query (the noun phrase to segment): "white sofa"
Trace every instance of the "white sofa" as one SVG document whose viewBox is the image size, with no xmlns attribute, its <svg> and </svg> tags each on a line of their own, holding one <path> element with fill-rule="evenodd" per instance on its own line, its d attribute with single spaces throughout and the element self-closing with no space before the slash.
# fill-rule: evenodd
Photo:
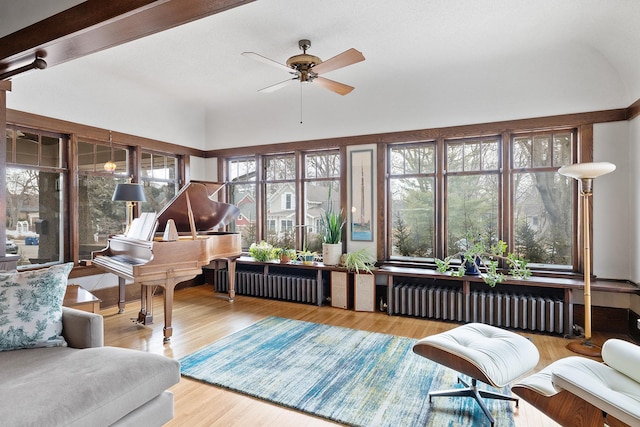
<svg viewBox="0 0 640 427">
<path fill-rule="evenodd" d="M 103 346 L 103 319 L 100 315 L 63 307 L 63 335 L 69 346 L 24 349 L 0 352 L 0 423 L 4 426 L 151 426 L 161 426 L 173 418 L 173 394 L 167 389 L 180 381 L 180 368 L 178 362 L 163 356 L 134 350 Z"/>
<path fill-rule="evenodd" d="M 612 426 L 640 426 L 640 347 L 629 342 L 617 339 L 611 339 L 606 341 L 602 349 L 602 363 L 585 357 L 573 356 L 558 360 L 537 373 L 528 377 L 513 385 L 512 391 L 564 426 Z"/>
</svg>

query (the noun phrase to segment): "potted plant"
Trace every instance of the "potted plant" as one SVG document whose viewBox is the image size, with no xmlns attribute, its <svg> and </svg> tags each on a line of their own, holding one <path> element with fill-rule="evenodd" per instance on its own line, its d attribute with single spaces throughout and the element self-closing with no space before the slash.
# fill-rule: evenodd
<svg viewBox="0 0 640 427">
<path fill-rule="evenodd" d="M 298 254 L 298 259 L 301 260 L 304 265 L 313 265 L 314 260 L 316 255 L 315 252 L 310 251 L 305 249 L 305 250 L 300 251 Z"/>
<path fill-rule="evenodd" d="M 442 273 L 449 271 L 452 259 L 460 257 L 461 262 L 459 266 L 451 271 L 452 276 L 460 277 L 466 275 L 480 275 L 486 283 L 492 287 L 505 280 L 505 276 L 498 269 L 500 259 L 505 262 L 509 269 L 509 275 L 515 278 L 521 279 L 525 279 L 531 276 L 531 271 L 527 268 L 528 260 L 509 252 L 506 243 L 500 239 L 495 245 L 487 245 L 480 239 L 475 239 L 469 233 L 465 242 L 465 248 L 457 253 L 449 256 L 443 260 L 435 258 L 438 271 Z"/>
<path fill-rule="evenodd" d="M 375 264 L 375 259 L 367 249 L 364 248 L 354 252 L 348 252 L 342 256 L 341 263 L 353 276 L 353 297 L 354 295 L 353 308 L 357 311 L 375 311 L 375 306 L 376 290 L 375 277 L 372 273 L 372 268 Z M 348 299 L 348 295 L 346 283 L 348 282 L 347 273 L 343 272 L 335 272 L 336 286 L 334 286 L 334 275 L 332 275 L 332 306 L 334 297 L 337 301 L 338 306 L 342 306 L 346 307 Z M 341 280 L 339 278 L 340 274 L 344 275 Z"/>
<path fill-rule="evenodd" d="M 288 263 L 295 259 L 296 255 L 296 249 L 278 248 L 278 256 L 279 254 L 280 263 Z"/>
<path fill-rule="evenodd" d="M 331 190 L 329 193 L 328 208 L 321 217 L 322 224 L 324 229 L 322 246 L 323 250 L 323 263 L 330 266 L 339 264 L 342 253 L 342 245 L 341 241 L 342 231 L 346 221 L 341 210 L 340 212 L 334 212 L 330 197 Z"/>
<path fill-rule="evenodd" d="M 356 273 L 366 273 L 373 274 L 371 269 L 375 264 L 375 258 L 364 248 L 354 252 L 349 252 L 342 255 L 341 260 L 341 265 L 345 267 L 348 271 Z"/>
<path fill-rule="evenodd" d="M 252 243 L 249 249 L 249 254 L 257 261 L 264 262 L 268 262 L 274 260 L 278 258 L 277 252 L 277 248 L 275 248 L 270 244 L 264 241 L 257 243 Z"/>
</svg>

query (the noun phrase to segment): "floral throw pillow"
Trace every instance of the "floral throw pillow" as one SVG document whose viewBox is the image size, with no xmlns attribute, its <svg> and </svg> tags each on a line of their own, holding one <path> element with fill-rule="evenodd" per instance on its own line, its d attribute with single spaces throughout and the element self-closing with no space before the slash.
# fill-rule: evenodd
<svg viewBox="0 0 640 427">
<path fill-rule="evenodd" d="M 40 347 L 66 346 L 66 342 L 62 336 L 62 304 L 66 290 L 68 275 L 74 263 L 67 263 L 43 269 L 26 272 L 0 273 L 0 351 Z"/>
</svg>

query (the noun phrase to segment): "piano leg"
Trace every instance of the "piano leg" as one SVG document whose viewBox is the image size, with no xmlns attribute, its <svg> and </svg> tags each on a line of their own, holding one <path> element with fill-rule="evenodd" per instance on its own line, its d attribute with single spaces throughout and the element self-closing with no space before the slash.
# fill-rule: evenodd
<svg viewBox="0 0 640 427">
<path fill-rule="evenodd" d="M 153 323 L 153 315 L 152 311 L 153 297 L 153 286 L 149 285 L 141 285 L 141 308 L 139 313 L 137 322 L 145 325 Z"/>
<path fill-rule="evenodd" d="M 236 258 L 227 258 L 228 284 L 228 291 L 229 301 L 233 303 L 235 296 L 235 288 L 236 266 Z"/>
<path fill-rule="evenodd" d="M 120 277 L 118 277 L 119 298 L 118 305 L 119 311 L 118 309 L 118 314 L 122 314 L 124 312 L 125 308 L 125 303 L 126 295 L 125 284 L 126 282 L 124 278 Z"/>
<path fill-rule="evenodd" d="M 164 334 L 163 343 L 169 342 L 172 335 L 173 330 L 172 325 L 172 306 L 174 295 L 174 289 L 177 284 L 176 280 L 169 280 L 166 285 L 164 289 L 164 296 L 163 300 L 164 304 L 164 321 L 163 336 Z"/>
</svg>

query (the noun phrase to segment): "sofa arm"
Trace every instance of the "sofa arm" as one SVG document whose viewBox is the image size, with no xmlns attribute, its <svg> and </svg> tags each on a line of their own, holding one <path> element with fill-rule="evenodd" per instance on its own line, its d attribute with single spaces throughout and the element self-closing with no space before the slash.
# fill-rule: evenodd
<svg viewBox="0 0 640 427">
<path fill-rule="evenodd" d="M 62 321 L 63 325 L 63 329 L 62 334 L 70 347 L 77 348 L 102 347 L 104 343 L 103 318 L 100 314 L 91 313 L 67 307 L 63 307 Z"/>
</svg>

